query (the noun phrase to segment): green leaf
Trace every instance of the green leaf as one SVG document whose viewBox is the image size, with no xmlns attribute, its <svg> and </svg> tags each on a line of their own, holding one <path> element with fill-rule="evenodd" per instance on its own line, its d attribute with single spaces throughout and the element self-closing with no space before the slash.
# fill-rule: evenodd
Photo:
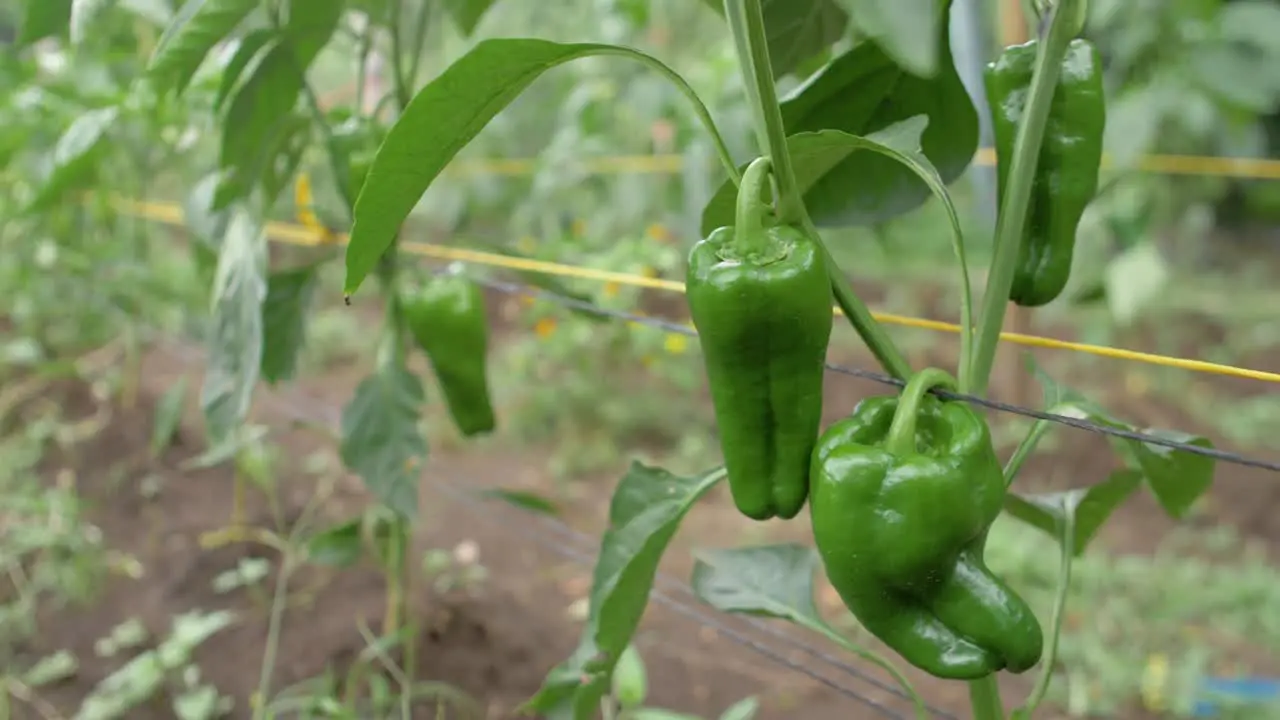
<svg viewBox="0 0 1280 720">
<path fill-rule="evenodd" d="M 262 307 L 267 291 L 266 277 L 268 260 L 266 240 L 263 230 L 243 208 L 237 207 L 231 214 L 226 234 L 221 244 L 213 291 L 211 332 L 208 339 L 208 361 L 201 393 L 201 406 L 212 445 L 222 445 L 247 417 L 254 388 L 258 380 L 263 351 Z"/>
<path fill-rule="evenodd" d="M 172 442 L 180 426 L 187 387 L 187 377 L 184 375 L 165 392 L 156 405 L 153 418 L 153 424 L 149 448 L 153 457 L 158 457 Z"/>
<path fill-rule="evenodd" d="M 855 158 L 874 157 L 889 163 L 915 178 L 917 171 L 903 164 L 903 156 L 921 157 L 919 150 L 922 136 L 928 132 L 926 116 L 921 115 L 907 119 L 864 138 L 835 130 L 830 130 L 792 135 L 787 140 L 798 188 L 807 195 L 816 188 L 821 189 L 833 175 L 838 181 Z M 705 236 L 718 227 L 733 224 L 737 190 L 731 181 L 726 180 L 703 209 L 702 230 Z"/>
<path fill-rule="evenodd" d="M 262 50 L 272 41 L 278 39 L 274 29 L 260 28 L 249 32 L 239 40 L 235 53 L 224 68 L 213 106 L 215 111 L 220 111 L 242 76 L 255 58 L 260 58 Z"/>
<path fill-rule="evenodd" d="M 500 500 L 524 510 L 553 517 L 559 517 L 561 513 L 553 501 L 539 494 L 527 491 L 513 490 L 501 488 L 490 488 L 477 492 L 482 497 Z"/>
<path fill-rule="evenodd" d="M 976 110 L 953 64 L 947 30 L 940 31 L 939 73 L 931 78 L 919 78 L 901 69 L 876 44 L 865 42 L 839 57 L 781 102 L 784 121 L 788 134 L 834 130 L 866 137 L 906 119 L 923 114 L 929 121 L 921 141 L 922 154 L 935 166 L 944 183 L 951 183 L 966 170 L 978 146 L 978 120 Z M 805 190 L 805 203 L 815 223 L 825 228 L 879 223 L 920 206 L 929 196 L 929 188 L 908 169 L 888 158 L 864 153 L 850 156 Z"/>
<path fill-rule="evenodd" d="M 634 634 L 645 609 L 661 557 L 688 510 L 703 495 L 725 476 L 722 468 L 691 478 L 676 476 L 663 469 L 634 462 L 615 490 L 611 503 L 609 526 L 602 538 L 599 556 L 594 571 L 587 626 L 573 655 L 550 672 L 538 693 L 523 706 L 525 710 L 550 717 L 558 715 L 579 720 L 590 720 L 598 710 L 600 700 L 607 693 L 614 666 Z"/>
<path fill-rule="evenodd" d="M 157 90 L 161 92 L 171 89 L 179 93 L 183 91 L 211 49 L 232 32 L 259 5 L 259 0 L 187 0 L 160 39 L 148 65 L 148 72 L 157 81 Z"/>
<path fill-rule="evenodd" d="M 267 282 L 267 293 L 262 309 L 262 324 L 266 343 L 263 349 L 261 368 L 262 377 L 270 384 L 293 378 L 300 352 L 304 345 L 307 313 L 316 287 L 319 266 L 314 264 L 294 269 L 271 273 Z"/>
<path fill-rule="evenodd" d="M 753 696 L 748 696 L 733 705 L 729 708 L 720 716 L 719 720 L 752 720 L 759 710 L 759 700 Z"/>
<path fill-rule="evenodd" d="M 603 44 L 563 44 L 537 39 L 488 39 L 479 43 L 418 92 L 389 132 L 378 150 L 354 208 L 354 221 L 346 254 L 345 294 L 354 293 L 394 240 L 400 226 L 445 166 L 500 112 L 544 72 L 567 62 L 592 55 L 620 55 L 665 68 L 658 60 L 628 48 Z"/>
<path fill-rule="evenodd" d="M 90 34 L 94 23 L 100 20 L 107 8 L 114 4 L 115 0 L 73 0 L 70 10 L 69 19 L 69 33 L 71 44 L 76 45 L 82 44 Z"/>
<path fill-rule="evenodd" d="M 355 518 L 326 528 L 310 537 L 306 544 L 307 560 L 315 564 L 341 568 L 349 567 L 359 562 L 364 555 L 363 528 L 362 518 Z"/>
<path fill-rule="evenodd" d="M 48 161 L 50 168 L 46 179 L 27 208 L 27 212 L 40 212 L 63 198 L 66 192 L 81 186 L 93 178 L 97 157 L 104 145 L 103 141 L 118 119 L 119 111 L 117 107 L 111 106 L 91 110 L 77 117 L 58 140 Z"/>
<path fill-rule="evenodd" d="M 337 27 L 343 4 L 342 0 L 309 0 L 304 9 L 291 14 L 281 41 L 270 48 L 247 81 L 236 91 L 223 120 L 220 165 L 229 175 L 218 194 L 218 206 L 244 196 L 251 191 L 253 179 L 268 175 L 267 194 L 270 200 L 278 190 L 280 173 L 270 173 L 279 153 L 289 158 L 301 155 L 289 138 L 301 129 L 292 111 L 305 84 L 305 73 Z"/>
<path fill-rule="evenodd" d="M 385 362 L 359 384 L 352 399 L 342 412 L 340 453 L 345 466 L 361 477 L 367 487 L 382 503 L 402 517 L 413 518 L 417 515 L 418 486 L 427 452 L 427 445 L 418 425 L 425 402 L 425 392 L 421 380 L 399 362 Z"/>
<path fill-rule="evenodd" d="M 1197 500 L 1212 486 L 1215 460 L 1209 457 L 1150 443 L 1127 441 L 1128 447 L 1157 499 L 1167 513 L 1174 518 L 1183 518 Z M 1180 443 L 1209 449 L 1214 446 L 1207 438 L 1176 431 L 1156 429 L 1143 429 L 1145 434 Z"/>
<path fill-rule="evenodd" d="M 1108 436 L 1109 442 L 1131 470 L 1139 472 L 1164 510 L 1173 518 L 1182 518 L 1212 484 L 1216 460 L 1208 456 L 1133 439 Z M 1207 449 L 1214 447 L 1211 441 L 1204 437 L 1181 432 L 1150 428 L 1138 428 L 1114 417 L 1106 410 L 1077 392 L 1065 388 L 1050 377 L 1027 354 L 1026 363 L 1044 389 L 1046 399 L 1055 398 L 1054 408 L 1067 407 L 1075 412 L 1057 414 L 1072 414 L 1099 425 L 1131 432 L 1138 432 L 1151 437 Z"/>
<path fill-rule="evenodd" d="M 724 612 L 785 619 L 807 626 L 822 622 L 813 599 L 813 577 L 820 563 L 816 551 L 810 547 L 794 543 L 702 552 L 697 554 L 691 584 L 695 595 L 704 602 Z"/>
<path fill-rule="evenodd" d="M 261 176 L 273 155 L 272 151 L 278 144 L 303 87 L 303 80 L 288 45 L 278 44 L 270 49 L 249 78 L 237 91 L 229 104 L 223 120 L 219 163 L 225 174 L 214 207 L 220 207 L 251 192 L 253 179 Z"/>
<path fill-rule="evenodd" d="M 68 31 L 72 7 L 72 0 L 26 0 L 17 40 L 17 44 L 20 49 L 45 38 L 62 36 Z"/>
<path fill-rule="evenodd" d="M 612 694 L 614 698 L 625 711 L 639 708 L 643 703 L 647 695 L 647 677 L 644 662 L 634 644 L 628 644 L 617 662 L 612 675 Z"/>
<path fill-rule="evenodd" d="M 761 0 L 770 63 L 774 76 L 779 78 L 793 72 L 802 73 L 803 67 L 811 58 L 822 53 L 834 43 L 843 38 L 849 21 L 848 16 L 834 0 Z M 707 5 L 722 15 L 724 11 L 724 0 L 703 0 Z"/>
<path fill-rule="evenodd" d="M 485 14 L 493 4 L 495 0 L 445 0 L 444 4 L 447 11 L 464 36 L 470 36 L 474 31 Z"/>
<path fill-rule="evenodd" d="M 938 0 L 840 0 L 853 23 L 861 33 L 872 40 L 898 65 L 913 75 L 925 78 L 933 77 L 938 72 L 940 19 Z"/>
<path fill-rule="evenodd" d="M 309 116 L 301 112 L 292 112 L 280 121 L 273 144 L 268 151 L 268 161 L 260 179 L 263 196 L 268 203 L 274 203 L 285 190 L 291 187 L 305 152 L 310 144 L 313 124 Z"/>
<path fill-rule="evenodd" d="M 214 210 L 214 203 L 216 191 L 220 181 L 220 172 L 213 172 L 202 177 L 192 188 L 183 201 L 183 218 L 187 228 L 203 246 L 216 251 L 227 229 L 231 214 L 229 210 Z"/>
<path fill-rule="evenodd" d="M 1075 555 L 1081 554 L 1117 508 L 1142 485 L 1143 475 L 1129 468 L 1113 472 L 1107 480 L 1087 488 L 1062 492 L 1032 495 L 1006 494 L 1004 508 L 1009 515 L 1044 532 L 1055 539 L 1059 539 L 1063 513 L 1072 512 L 1075 516 L 1072 550 Z"/>
</svg>

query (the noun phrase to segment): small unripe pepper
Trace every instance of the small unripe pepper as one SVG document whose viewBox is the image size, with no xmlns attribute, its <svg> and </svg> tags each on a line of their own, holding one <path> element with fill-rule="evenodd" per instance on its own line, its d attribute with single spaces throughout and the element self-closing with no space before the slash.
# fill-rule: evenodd
<svg viewBox="0 0 1280 720">
<path fill-rule="evenodd" d="M 1021 249 L 1009 299 L 1020 306 L 1032 307 L 1046 305 L 1060 295 L 1069 279 L 1078 225 L 1085 209 L 1097 191 L 1106 115 L 1101 62 L 1094 46 L 1084 39 L 1074 39 L 1068 46 L 1054 93 L 1035 172 Z M 1008 47 L 985 70 L 984 81 L 992 117 L 997 160 L 998 196 L 1003 197 L 1020 119 L 1024 113 L 1040 42 L 1036 40 Z"/>
<path fill-rule="evenodd" d="M 467 437 L 491 432 L 497 424 L 491 401 L 486 365 L 489 331 L 483 292 L 480 286 L 460 274 L 438 275 L 417 291 L 404 294 L 401 299 L 404 316 L 411 334 L 427 356 L 443 392 L 451 417 L 459 431 Z"/>
<path fill-rule="evenodd" d="M 824 366 L 833 321 L 832 294 L 823 247 L 802 230 L 773 222 L 769 204 L 761 200 L 761 193 L 769 187 L 770 160 L 761 157 L 748 165 L 741 183 L 734 226 L 719 228 L 692 248 L 687 261 L 687 298 L 693 322 L 698 332 L 732 498 L 740 512 L 753 519 L 790 518 L 799 513 L 807 500 L 810 459 L 821 421 Z"/>
<path fill-rule="evenodd" d="M 817 442 L 812 469 L 810 509 L 815 543 L 832 586 L 863 626 L 914 666 L 942 679 L 973 680 L 1001 670 L 1022 673 L 1038 663 L 1044 646 L 1041 626 L 1027 603 L 984 566 L 983 554 L 986 531 L 1001 511 L 1005 490 L 1002 470 L 985 420 L 965 403 L 946 401 L 925 393 L 937 386 L 954 388 L 954 380 L 942 370 L 928 369 L 914 375 L 900 396 L 872 397 L 861 401 L 850 416 L 832 425 Z"/>
</svg>

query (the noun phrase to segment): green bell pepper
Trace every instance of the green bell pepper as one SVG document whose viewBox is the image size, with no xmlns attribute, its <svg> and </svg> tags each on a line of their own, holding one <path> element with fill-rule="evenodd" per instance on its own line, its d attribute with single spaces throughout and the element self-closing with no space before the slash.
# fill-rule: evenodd
<svg viewBox="0 0 1280 720">
<path fill-rule="evenodd" d="M 735 226 L 719 228 L 691 249 L 687 262 L 687 298 L 693 323 L 699 334 L 731 495 L 740 512 L 751 519 L 792 518 L 803 508 L 808 496 L 809 464 L 821 421 L 825 358 L 833 322 L 833 301 L 824 248 L 802 230 L 772 222 L 770 206 L 760 196 L 769 186 L 770 160 L 760 157 L 747 167 L 738 193 Z"/>
<path fill-rule="evenodd" d="M 1002 470 L 985 420 L 965 403 L 945 401 L 927 393 L 936 386 L 955 388 L 954 380 L 944 371 L 930 368 L 915 375 L 900 395 L 863 399 L 850 416 L 834 424 L 821 436 L 813 455 L 810 508 L 814 539 L 830 582 L 861 625 L 913 665 L 939 678 L 973 680 L 1003 669 L 1018 673 L 1032 668 L 1040 659 L 1044 643 L 1040 624 L 1027 603 L 985 567 L 982 553 L 987 529 L 1000 513 L 1005 492 Z"/>
<path fill-rule="evenodd" d="M 442 389 L 451 416 L 460 433 L 468 437 L 491 432 L 497 424 L 491 400 L 486 365 L 489 329 L 483 292 L 480 286 L 460 274 L 448 274 L 434 278 L 419 290 L 401 296 L 402 309 L 410 332 L 427 357 Z"/>
<path fill-rule="evenodd" d="M 1101 62 L 1094 46 L 1084 39 L 1074 39 L 1068 46 L 1053 97 L 1035 172 L 1021 248 L 1009 300 L 1023 307 L 1044 306 L 1058 297 L 1065 287 L 1070 275 L 1078 225 L 1086 207 L 1097 192 L 1106 114 Z M 998 195 L 1003 198 L 1019 122 L 1024 111 L 1040 42 L 1036 40 L 1009 47 L 984 71 L 984 82 L 992 115 L 997 161 Z"/>
</svg>

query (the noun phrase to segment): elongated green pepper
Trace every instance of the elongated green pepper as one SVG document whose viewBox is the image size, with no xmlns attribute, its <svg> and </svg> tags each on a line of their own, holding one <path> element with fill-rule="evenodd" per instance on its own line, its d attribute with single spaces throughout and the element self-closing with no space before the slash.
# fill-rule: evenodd
<svg viewBox="0 0 1280 720">
<path fill-rule="evenodd" d="M 452 419 L 460 432 L 467 437 L 490 432 L 496 427 L 496 420 L 490 397 L 486 363 L 489 329 L 482 289 L 459 273 L 435 277 L 418 291 L 402 297 L 403 309 L 408 326 L 419 347 L 425 352 L 444 394 Z"/>
<path fill-rule="evenodd" d="M 833 322 L 832 293 L 823 248 L 800 229 L 773 223 L 769 207 L 760 195 L 769 186 L 770 160 L 761 157 L 747 166 L 739 192 L 734 226 L 717 229 L 693 247 L 687 261 L 687 297 L 692 319 L 699 335 L 731 492 L 738 510 L 751 519 L 792 518 L 804 507 L 808 493 L 809 463 L 821 421 L 824 365 Z"/>
<path fill-rule="evenodd" d="M 1073 39 L 1063 60 L 1038 157 L 1021 249 L 1009 299 L 1020 306 L 1043 306 L 1060 296 L 1070 276 L 1077 230 L 1083 212 L 1097 191 L 1105 124 L 1105 103 L 1101 64 L 1095 47 L 1085 39 Z M 1003 198 L 1018 128 L 1027 99 L 1040 42 L 1036 40 L 1006 48 L 997 60 L 987 66 L 984 80 L 992 116 L 997 159 L 998 195 Z"/>
<path fill-rule="evenodd" d="M 1029 606 L 985 566 L 982 553 L 987 529 L 1000 513 L 1005 492 L 1003 473 L 985 420 L 968 405 L 925 395 L 934 386 L 954 388 L 954 380 L 942 370 L 928 369 L 914 376 L 900 395 L 865 398 L 846 419 L 833 424 L 817 442 L 812 469 L 810 509 L 815 542 L 832 586 L 862 625 L 916 667 L 942 679 L 973 680 L 1003 669 L 1022 673 L 1037 664 L 1043 651 L 1043 630 Z"/>
</svg>

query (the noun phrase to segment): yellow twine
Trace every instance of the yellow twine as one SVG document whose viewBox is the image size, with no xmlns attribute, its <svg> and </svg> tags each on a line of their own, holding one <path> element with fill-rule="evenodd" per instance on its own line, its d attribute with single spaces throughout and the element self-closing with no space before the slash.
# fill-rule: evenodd
<svg viewBox="0 0 1280 720">
<path fill-rule="evenodd" d="M 596 281 L 670 292 L 685 292 L 683 283 L 640 275 L 602 270 L 541 260 L 513 257 L 500 254 L 412 241 L 401 241 L 398 246 L 402 251 L 425 257 L 562 277 Z M 1204 361 L 1135 351 L 1019 333 L 1001 332 L 1000 340 L 1018 345 L 1068 351 L 1201 373 L 1243 378 L 1280 384 L 1280 373 L 1269 372 Z M 265 233 L 272 241 L 303 246 L 348 243 L 349 235 L 336 233 L 327 236 L 296 224 L 273 221 L 266 224 Z M 182 208 L 170 203 L 157 203 L 118 199 L 115 204 L 121 212 L 169 224 L 184 225 Z M 881 312 L 871 312 L 875 319 L 886 324 L 958 334 L 962 328 L 954 323 Z"/>
</svg>

